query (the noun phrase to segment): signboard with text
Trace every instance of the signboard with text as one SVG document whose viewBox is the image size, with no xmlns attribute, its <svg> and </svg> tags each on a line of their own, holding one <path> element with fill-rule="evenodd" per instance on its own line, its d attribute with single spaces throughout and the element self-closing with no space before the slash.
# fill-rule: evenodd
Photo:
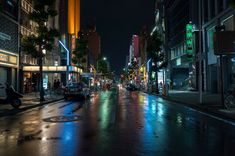
<svg viewBox="0 0 235 156">
<path fill-rule="evenodd" d="M 193 55 L 193 27 L 192 23 L 190 23 L 186 25 L 186 53 L 189 55 Z"/>
<path fill-rule="evenodd" d="M 5 53 L 4 53 L 0 51 L 0 64 L 11 65 L 17 65 L 17 56 Z"/>
<path fill-rule="evenodd" d="M 214 35 L 214 51 L 215 55 L 230 55 L 235 54 L 235 31 L 222 31 L 218 32 L 215 32 Z"/>
</svg>

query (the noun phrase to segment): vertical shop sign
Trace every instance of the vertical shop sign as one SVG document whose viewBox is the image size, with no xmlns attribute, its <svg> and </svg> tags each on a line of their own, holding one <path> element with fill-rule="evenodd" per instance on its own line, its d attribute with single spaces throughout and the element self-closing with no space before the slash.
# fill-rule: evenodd
<svg viewBox="0 0 235 156">
<path fill-rule="evenodd" d="M 187 57 L 192 57 L 193 53 L 193 27 L 192 23 L 190 23 L 186 25 L 186 54 L 189 56 Z"/>
</svg>

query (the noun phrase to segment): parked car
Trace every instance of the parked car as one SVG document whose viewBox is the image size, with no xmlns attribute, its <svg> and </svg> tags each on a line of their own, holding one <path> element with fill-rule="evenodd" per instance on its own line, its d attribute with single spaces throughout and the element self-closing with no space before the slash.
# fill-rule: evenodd
<svg viewBox="0 0 235 156">
<path fill-rule="evenodd" d="M 85 83 L 81 82 L 74 82 L 69 84 L 65 87 L 64 92 L 64 98 L 66 99 L 71 98 L 75 98 L 81 100 L 83 100 L 90 96 L 90 90 L 89 88 Z"/>
<path fill-rule="evenodd" d="M 139 89 L 133 84 L 127 84 L 126 89 L 129 91 L 137 91 Z"/>
</svg>

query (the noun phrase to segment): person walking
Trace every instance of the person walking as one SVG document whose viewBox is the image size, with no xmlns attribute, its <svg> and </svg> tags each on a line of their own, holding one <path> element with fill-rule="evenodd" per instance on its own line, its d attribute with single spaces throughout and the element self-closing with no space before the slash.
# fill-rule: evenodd
<svg viewBox="0 0 235 156">
<path fill-rule="evenodd" d="M 58 78 L 56 84 L 57 82 L 57 89 L 60 88 L 60 84 L 61 84 L 59 79 Z"/>
<path fill-rule="evenodd" d="M 57 84 L 56 80 L 54 80 L 53 87 L 54 90 L 58 89 L 57 88 Z"/>
</svg>

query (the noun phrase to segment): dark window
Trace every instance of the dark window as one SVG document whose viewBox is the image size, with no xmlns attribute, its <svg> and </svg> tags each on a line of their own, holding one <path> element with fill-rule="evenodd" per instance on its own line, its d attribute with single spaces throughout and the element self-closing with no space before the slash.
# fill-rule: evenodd
<svg viewBox="0 0 235 156">
<path fill-rule="evenodd" d="M 2 11 L 3 4 L 3 0 L 0 0 L 0 11 Z"/>
<path fill-rule="evenodd" d="M 211 18 L 215 17 L 215 0 L 210 0 L 210 18 L 213 19 Z"/>
<path fill-rule="evenodd" d="M 209 10 L 208 5 L 208 0 L 204 0 L 203 3 L 203 15 L 204 19 L 203 17 L 205 23 L 206 22 L 208 21 L 208 8 Z"/>
<path fill-rule="evenodd" d="M 218 9 L 218 14 L 223 11 L 223 0 L 219 0 L 217 1 Z"/>
<path fill-rule="evenodd" d="M 16 19 L 17 19 L 18 13 L 18 1 L 16 0 L 3 0 L 3 8 L 4 12 L 5 12 L 9 15 Z"/>
</svg>

